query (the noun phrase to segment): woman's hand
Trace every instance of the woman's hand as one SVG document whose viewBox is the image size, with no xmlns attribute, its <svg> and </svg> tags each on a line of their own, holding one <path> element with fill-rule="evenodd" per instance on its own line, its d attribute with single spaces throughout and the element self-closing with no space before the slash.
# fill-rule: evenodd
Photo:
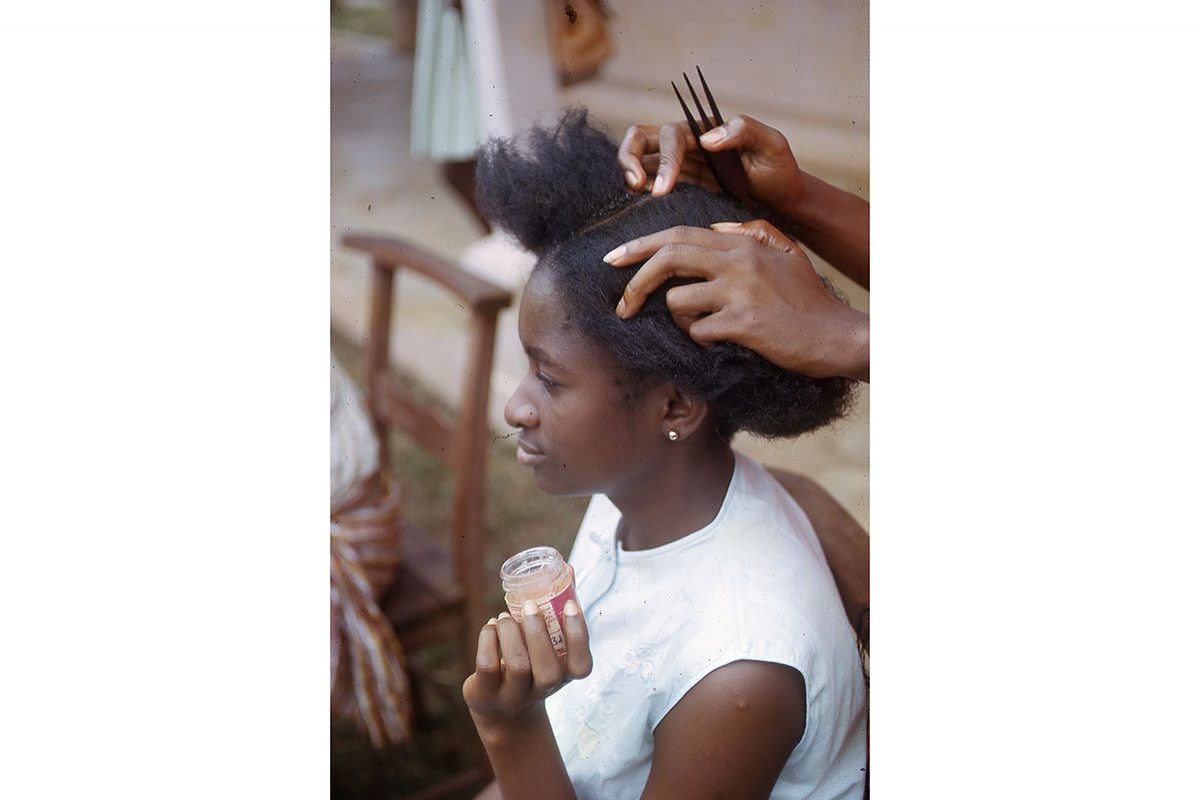
<svg viewBox="0 0 1200 800">
<path fill-rule="evenodd" d="M 652 194 L 659 197 L 672 191 L 679 179 L 715 190 L 720 189 L 702 156 L 700 148 L 713 152 L 737 149 L 749 181 L 750 194 L 755 200 L 788 215 L 799 205 L 804 193 L 805 177 L 796 162 L 786 138 L 782 133 L 748 116 L 736 115 L 725 124 L 703 134 L 698 143 L 686 122 L 676 122 L 660 127 L 641 125 L 629 127 L 619 148 L 618 159 L 624 172 L 627 186 L 634 191 L 643 191 L 653 173 L 654 177 Z"/>
<path fill-rule="evenodd" d="M 521 625 L 506 612 L 484 625 L 480 633 L 474 673 L 464 682 L 463 694 L 494 771 L 502 796 L 513 798 L 537 797 L 541 800 L 572 800 L 576 797 L 555 741 L 543 700 L 570 681 L 587 676 L 592 668 L 587 628 L 578 604 L 570 599 L 564 609 L 563 625 L 566 651 L 561 660 L 555 653 L 543 614 L 535 603 L 525 603 Z"/>
<path fill-rule="evenodd" d="M 869 316 L 842 303 L 830 293 L 802 249 L 771 224 L 760 220 L 747 223 L 718 223 L 712 229 L 678 227 L 633 240 L 607 254 L 604 260 L 618 268 L 646 262 L 627 285 L 615 313 L 626 320 L 638 312 L 648 295 L 672 277 L 700 277 L 705 281 L 670 288 L 665 298 L 676 324 L 703 346 L 722 341 L 740 343 L 783 368 L 817 378 L 840 376 L 869 381 Z"/>
<path fill-rule="evenodd" d="M 660 127 L 641 125 L 628 128 L 617 155 L 629 189 L 642 192 L 653 174 L 653 196 L 669 194 L 680 179 L 715 191 L 720 190 L 699 149 L 715 152 L 736 149 L 747 174 L 751 198 L 781 214 L 787 220 L 790 233 L 860 286 L 869 289 L 869 204 L 864 200 L 800 170 L 784 134 L 748 116 L 736 115 L 726 123 L 702 135 L 698 143 L 685 122 L 676 122 Z"/>
<path fill-rule="evenodd" d="M 523 609 L 523 620 L 521 625 L 506 612 L 484 625 L 479 635 L 475 671 L 464 683 L 463 695 L 482 737 L 519 725 L 541 714 L 545 699 L 570 681 L 588 676 L 592 668 L 587 628 L 578 604 L 571 599 L 564 609 L 563 623 L 566 652 L 563 658 L 556 656 L 543 613 L 535 603 L 527 602 Z"/>
</svg>

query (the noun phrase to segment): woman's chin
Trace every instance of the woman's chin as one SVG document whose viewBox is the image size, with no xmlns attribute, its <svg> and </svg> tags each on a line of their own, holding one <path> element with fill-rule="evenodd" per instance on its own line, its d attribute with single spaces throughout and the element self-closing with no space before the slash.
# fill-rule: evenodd
<svg viewBox="0 0 1200 800">
<path fill-rule="evenodd" d="M 594 492 L 580 486 L 572 480 L 570 476 L 563 474 L 561 470 L 551 469 L 551 465 L 547 463 L 533 469 L 534 480 L 539 489 L 547 494 L 564 497 L 575 496 L 591 496 Z"/>
<path fill-rule="evenodd" d="M 559 480 L 553 480 L 554 476 L 546 476 L 539 473 L 536 469 L 534 472 L 534 480 L 539 489 L 545 493 L 557 496 L 568 496 L 573 493 Z"/>
</svg>

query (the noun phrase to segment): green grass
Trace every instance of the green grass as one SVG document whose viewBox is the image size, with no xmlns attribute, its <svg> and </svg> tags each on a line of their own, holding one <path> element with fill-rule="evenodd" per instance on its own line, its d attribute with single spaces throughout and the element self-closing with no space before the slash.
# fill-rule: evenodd
<svg viewBox="0 0 1200 800">
<path fill-rule="evenodd" d="M 474 752 L 475 733 L 459 692 L 467 673 L 456 646 L 439 648 L 406 655 L 434 678 L 420 697 L 429 722 L 408 744 L 377 750 L 350 721 L 331 720 L 331 796 L 346 798 L 399 798 L 464 769 Z M 496 438 L 488 454 L 486 516 L 490 536 L 485 557 L 487 574 L 495 576 L 488 599 L 495 614 L 504 609 L 498 574 L 500 563 L 513 553 L 530 546 L 548 544 L 567 554 L 587 503 L 587 498 L 555 498 L 538 490 L 528 470 L 515 462 L 516 447 L 510 439 Z M 391 439 L 390 473 L 400 485 L 405 516 L 430 532 L 447 538 L 452 498 L 452 475 L 446 467 L 399 433 Z M 347 373 L 362 386 L 364 369 L 362 349 L 335 332 L 331 337 L 332 350 Z M 400 375 L 401 380 L 420 393 L 419 383 L 410 375 Z M 460 794 L 463 799 L 475 796 L 473 790 Z"/>
</svg>

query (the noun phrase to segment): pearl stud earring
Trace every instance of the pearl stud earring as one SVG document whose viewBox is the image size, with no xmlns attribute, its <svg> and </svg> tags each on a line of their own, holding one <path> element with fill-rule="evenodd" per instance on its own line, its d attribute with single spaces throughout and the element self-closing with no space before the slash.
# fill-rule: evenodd
<svg viewBox="0 0 1200 800">
<path fill-rule="evenodd" d="M 667 435 L 668 439 L 672 441 L 677 441 L 679 437 L 678 432 L 674 430 L 670 430 Z"/>
</svg>

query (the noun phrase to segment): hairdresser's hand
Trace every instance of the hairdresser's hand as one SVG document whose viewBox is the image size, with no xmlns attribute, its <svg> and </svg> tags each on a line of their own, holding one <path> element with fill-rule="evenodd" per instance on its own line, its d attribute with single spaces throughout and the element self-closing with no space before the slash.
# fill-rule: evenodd
<svg viewBox="0 0 1200 800">
<path fill-rule="evenodd" d="M 653 195 L 660 196 L 671 192 L 679 179 L 715 190 L 719 188 L 700 151 L 700 146 L 711 152 L 737 149 L 749 180 L 750 194 L 757 201 L 786 214 L 797 206 L 804 193 L 805 176 L 798 166 L 786 138 L 782 133 L 748 116 L 736 115 L 725 124 L 705 133 L 698 143 L 686 122 L 676 122 L 660 127 L 641 125 L 629 127 L 619 149 L 618 159 L 625 173 L 626 184 L 634 191 L 643 191 L 653 175 Z"/>
<path fill-rule="evenodd" d="M 568 601 L 564 614 L 565 657 L 561 659 L 555 653 L 544 617 L 535 604 L 526 603 L 522 624 L 518 624 L 507 612 L 483 626 L 479 636 L 475 672 L 465 680 L 463 695 L 482 737 L 492 731 L 523 724 L 543 712 L 543 700 L 569 682 L 587 676 L 593 668 L 586 624 L 576 601 Z"/>
<path fill-rule="evenodd" d="M 629 189 L 642 192 L 653 176 L 653 196 L 671 193 L 679 179 L 714 190 L 719 188 L 699 148 L 714 152 L 737 149 L 747 174 L 751 198 L 781 214 L 789 223 L 790 232 L 857 284 L 869 289 L 869 204 L 864 200 L 800 170 L 784 134 L 746 115 L 736 115 L 724 124 L 702 135 L 698 143 L 685 122 L 675 122 L 660 128 L 644 125 L 629 127 L 617 155 Z"/>
<path fill-rule="evenodd" d="M 604 260 L 618 268 L 646 262 L 628 284 L 616 311 L 618 318 L 629 319 L 641 308 L 646 298 L 667 280 L 676 277 L 700 277 L 705 281 L 670 288 L 665 299 L 676 323 L 701 345 L 729 340 L 749 348 L 783 368 L 817 378 L 840 376 L 869 381 L 869 316 L 842 303 L 826 287 L 802 249 L 771 224 L 758 220 L 747 223 L 719 223 L 712 228 L 677 227 L 631 241 L 609 253 Z"/>
</svg>

